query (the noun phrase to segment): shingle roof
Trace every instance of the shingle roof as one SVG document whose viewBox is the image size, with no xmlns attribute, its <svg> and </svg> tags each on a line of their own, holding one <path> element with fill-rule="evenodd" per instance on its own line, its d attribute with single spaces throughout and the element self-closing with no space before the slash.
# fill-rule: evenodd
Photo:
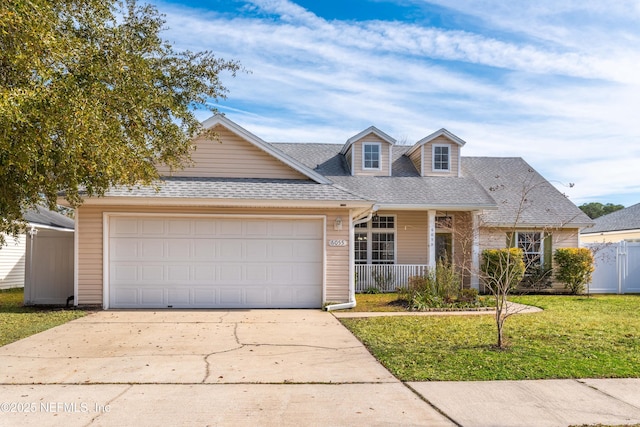
<svg viewBox="0 0 640 427">
<path fill-rule="evenodd" d="M 583 234 L 597 233 L 613 231 L 630 230 L 640 229 L 640 203 L 611 213 L 595 219 L 595 223 L 594 227 L 584 231 Z"/>
<path fill-rule="evenodd" d="M 41 225 L 58 228 L 70 229 L 74 229 L 74 220 L 63 215 L 57 212 L 51 211 L 41 206 L 36 206 L 36 207 L 27 211 L 23 216 L 25 221 L 33 225 Z"/>
<path fill-rule="evenodd" d="M 334 144 L 296 143 L 275 143 L 274 146 L 326 176 L 339 186 L 380 204 L 445 206 L 451 208 L 459 207 L 464 208 L 495 206 L 495 202 L 483 187 L 472 177 L 421 177 L 409 158 L 403 154 L 411 147 L 407 146 L 394 146 L 393 150 L 392 177 L 372 176 L 351 176 L 343 156 L 338 153 L 341 146 Z"/>
<path fill-rule="evenodd" d="M 519 226 L 553 226 L 557 227 L 570 226 L 581 227 L 593 224 L 592 220 L 521 158 L 466 157 L 462 157 L 462 168 L 464 176 L 472 176 L 483 186 L 496 201 L 498 205 L 498 209 L 494 211 L 487 211 L 484 215 L 484 221 L 489 224 L 502 225 L 513 224 L 516 220 Z"/>
<path fill-rule="evenodd" d="M 276 147 L 321 173 L 342 187 L 379 203 L 396 204 L 417 204 L 439 206 L 497 206 L 497 210 L 487 210 L 484 215 L 484 222 L 494 225 L 508 225 L 517 220 L 519 226 L 568 226 L 583 227 L 594 222 L 521 158 L 471 157 L 461 157 L 462 177 L 421 177 L 405 153 L 412 147 L 397 145 L 393 147 L 393 177 L 351 176 L 343 156 L 338 154 L 341 146 L 335 144 L 275 143 Z"/>
<path fill-rule="evenodd" d="M 213 198 L 217 199 L 250 200 L 301 200 L 324 201 L 365 201 L 360 197 L 331 185 L 319 184 L 309 180 L 242 179 L 226 178 L 170 177 L 163 177 L 157 184 L 157 188 L 153 186 L 138 186 L 133 188 L 121 187 L 111 188 L 104 196 L 118 197 L 194 198 L 199 199 Z"/>
</svg>

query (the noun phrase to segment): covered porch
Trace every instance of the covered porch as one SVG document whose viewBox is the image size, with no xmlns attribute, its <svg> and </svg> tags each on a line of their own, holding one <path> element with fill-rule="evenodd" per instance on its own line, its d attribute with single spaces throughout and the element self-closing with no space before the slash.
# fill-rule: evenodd
<svg viewBox="0 0 640 427">
<path fill-rule="evenodd" d="M 465 286 L 478 289 L 478 277 L 467 273 L 478 269 L 479 253 L 478 211 L 445 209 L 441 210 L 431 209 L 380 209 L 367 217 L 354 221 L 353 236 L 355 292 L 393 292 L 408 285 L 410 277 L 424 275 L 436 267 L 438 260 L 453 263 L 462 274 Z"/>
</svg>

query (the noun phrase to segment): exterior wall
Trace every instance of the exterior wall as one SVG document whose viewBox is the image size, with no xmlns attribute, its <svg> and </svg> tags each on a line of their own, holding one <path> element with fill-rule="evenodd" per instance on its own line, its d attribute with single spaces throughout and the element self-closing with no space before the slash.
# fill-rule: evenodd
<svg viewBox="0 0 640 427">
<path fill-rule="evenodd" d="M 194 141 L 195 148 L 191 156 L 193 164 L 181 170 L 170 173 L 169 168 L 165 166 L 157 167 L 160 175 L 167 175 L 189 177 L 255 178 L 296 179 L 309 179 L 302 174 L 221 126 L 215 126 L 214 131 L 219 135 L 220 141 L 200 138 Z"/>
<path fill-rule="evenodd" d="M 505 248 L 507 245 L 506 233 L 512 229 L 500 228 L 492 228 L 484 227 L 480 229 L 480 252 L 486 249 L 496 249 Z M 559 248 L 574 248 L 579 247 L 579 229 L 567 229 L 547 230 L 539 229 L 539 231 L 547 232 L 552 234 L 552 253 Z M 548 290 L 555 291 L 564 291 L 564 285 L 552 279 L 552 287 Z M 524 227 L 520 230 L 529 230 Z M 552 265 L 553 268 L 553 260 Z"/>
<path fill-rule="evenodd" d="M 441 136 L 431 141 L 423 146 L 424 154 L 424 167 L 423 176 L 458 176 L 459 168 L 459 158 L 460 146 L 443 136 Z M 432 167 L 433 155 L 433 145 L 448 145 L 450 148 L 450 172 L 434 172 Z"/>
<path fill-rule="evenodd" d="M 411 161 L 416 169 L 417 173 L 423 174 L 421 162 L 422 164 L 422 152 L 424 148 L 420 146 L 420 149 L 418 149 L 412 153 L 409 157 Z"/>
<path fill-rule="evenodd" d="M 388 212 L 380 211 L 380 215 L 396 214 L 396 264 L 413 264 L 426 265 L 428 262 L 428 220 L 426 211 L 408 211 Z"/>
<path fill-rule="evenodd" d="M 389 150 L 390 144 L 376 135 L 371 133 L 352 144 L 350 150 L 353 160 L 354 170 L 353 174 L 356 175 L 379 176 L 389 176 L 389 163 L 390 159 L 389 154 Z M 363 170 L 362 166 L 363 158 L 363 142 L 377 142 L 381 144 L 381 170 Z"/>
<path fill-rule="evenodd" d="M 74 290 L 74 275 L 73 271 L 74 265 L 74 233 L 40 228 L 34 238 L 27 241 L 27 256 L 25 279 L 25 304 L 65 304 L 68 297 L 73 296 Z"/>
<path fill-rule="evenodd" d="M 25 272 L 25 258 L 26 236 L 23 234 L 18 236 L 17 242 L 12 236 L 4 235 L 5 239 L 5 245 L 0 248 L 0 289 L 6 289 L 24 286 Z"/>
<path fill-rule="evenodd" d="M 628 230 L 622 231 L 607 232 L 588 234 L 580 234 L 580 241 L 583 243 L 612 243 L 619 242 L 625 240 L 632 240 L 636 241 L 640 240 L 640 230 Z"/>
<path fill-rule="evenodd" d="M 79 243 L 78 260 L 78 305 L 103 304 L 103 212 L 134 213 L 195 214 L 225 214 L 232 215 L 236 214 L 269 215 L 326 215 L 326 236 L 325 249 L 326 253 L 325 274 L 325 302 L 347 302 L 349 295 L 349 245 L 333 247 L 327 245 L 329 240 L 344 240 L 349 241 L 349 229 L 348 225 L 349 213 L 348 209 L 338 209 L 322 211 L 315 209 L 247 209 L 237 208 L 163 207 L 89 206 L 85 205 L 79 208 L 78 223 L 78 239 Z M 342 230 L 334 230 L 334 224 L 337 217 L 341 218 L 343 222 Z"/>
<path fill-rule="evenodd" d="M 352 159 L 353 147 L 351 147 L 347 152 L 345 155 L 345 159 L 350 173 L 354 173 L 353 172 L 351 169 L 352 163 Z"/>
</svg>

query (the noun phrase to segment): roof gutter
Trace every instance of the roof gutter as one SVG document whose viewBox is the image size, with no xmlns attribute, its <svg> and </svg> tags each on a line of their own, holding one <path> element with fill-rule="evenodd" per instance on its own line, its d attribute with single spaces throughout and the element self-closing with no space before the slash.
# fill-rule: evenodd
<svg viewBox="0 0 640 427">
<path fill-rule="evenodd" d="M 372 219 L 373 215 L 378 209 L 378 205 L 374 205 L 369 211 L 366 216 L 351 222 L 350 231 L 349 250 L 350 264 L 354 265 L 353 253 L 354 255 L 353 239 L 355 226 L 369 221 Z M 325 311 L 329 311 L 353 308 L 356 306 L 355 291 L 355 279 L 352 273 L 349 282 L 349 302 L 329 305 L 325 307 Z"/>
<path fill-rule="evenodd" d="M 498 209 L 497 205 L 493 204 L 462 205 L 416 204 L 377 204 L 380 210 L 394 210 L 398 211 L 415 210 L 434 210 L 457 211 L 482 210 L 496 210 Z"/>
</svg>

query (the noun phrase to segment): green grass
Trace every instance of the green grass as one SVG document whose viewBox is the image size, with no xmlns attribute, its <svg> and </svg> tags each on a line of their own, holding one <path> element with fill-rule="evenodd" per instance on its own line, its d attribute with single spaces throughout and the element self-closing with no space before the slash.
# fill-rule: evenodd
<svg viewBox="0 0 640 427">
<path fill-rule="evenodd" d="M 72 309 L 63 309 L 55 308 L 47 309 L 23 306 L 23 289 L 18 289 L 0 290 L 0 347 L 7 344 L 65 323 L 85 315 L 84 311 Z"/>
<path fill-rule="evenodd" d="M 381 293 L 379 294 L 356 294 L 356 307 L 345 310 L 341 310 L 341 312 L 384 312 L 388 311 L 392 312 L 407 311 L 406 306 L 396 303 L 398 299 L 398 293 Z"/>
<path fill-rule="evenodd" d="M 530 296 L 512 297 L 514 301 L 541 307 L 546 311 L 540 313 L 515 315 L 508 319 L 505 326 L 505 337 L 509 345 L 507 350 L 495 350 L 495 328 L 493 316 L 461 316 L 429 317 L 409 316 L 374 318 L 340 319 L 394 375 L 405 381 L 446 380 L 505 380 L 567 378 L 609 378 L 640 377 L 640 295 L 586 297 L 564 296 Z"/>
</svg>

